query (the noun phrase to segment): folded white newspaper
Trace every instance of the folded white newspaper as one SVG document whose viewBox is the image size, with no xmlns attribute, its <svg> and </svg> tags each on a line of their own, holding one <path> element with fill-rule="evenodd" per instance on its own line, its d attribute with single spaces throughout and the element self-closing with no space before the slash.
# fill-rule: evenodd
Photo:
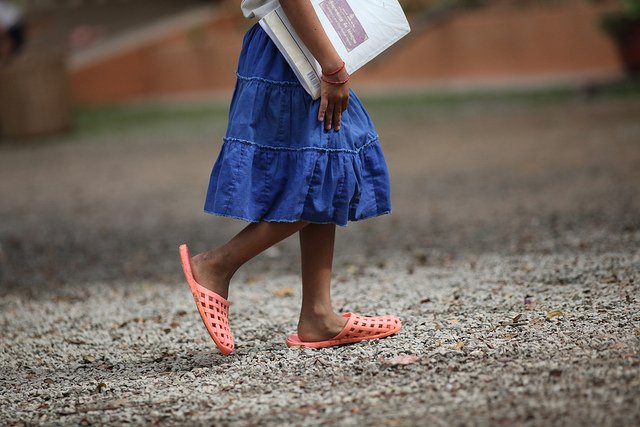
<svg viewBox="0 0 640 427">
<path fill-rule="evenodd" d="M 404 13 L 397 0 L 311 0 L 322 26 L 337 52 L 345 63 L 347 72 L 351 74 L 377 56 L 408 33 L 410 28 Z M 299 38 L 279 4 L 274 10 L 263 17 L 259 23 L 276 45 L 296 74 L 306 91 L 316 100 L 320 95 L 320 83 L 321 67 Z"/>
</svg>

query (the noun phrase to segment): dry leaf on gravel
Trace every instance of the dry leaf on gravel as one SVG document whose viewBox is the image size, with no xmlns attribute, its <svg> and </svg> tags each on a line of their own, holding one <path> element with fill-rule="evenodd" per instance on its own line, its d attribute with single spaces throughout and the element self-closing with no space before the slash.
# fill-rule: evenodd
<svg viewBox="0 0 640 427">
<path fill-rule="evenodd" d="M 115 400 L 110 403 L 111 406 L 121 406 L 125 405 L 130 402 L 128 401 L 130 400 L 126 399 L 122 398 L 124 399 L 119 399 Z"/>
<path fill-rule="evenodd" d="M 464 342 L 460 341 L 458 341 L 458 343 L 454 346 L 454 350 L 455 348 L 456 350 L 460 349 L 465 346 Z"/>
<path fill-rule="evenodd" d="M 358 266 L 354 265 L 348 265 L 346 268 L 347 271 L 352 274 L 357 274 L 360 272 L 360 268 Z"/>
<path fill-rule="evenodd" d="M 560 311 L 556 310 L 551 312 L 546 315 L 549 318 L 551 318 L 559 316 L 563 316 L 563 313 Z"/>
<path fill-rule="evenodd" d="M 418 360 L 420 358 L 417 356 L 398 356 L 391 359 L 383 361 L 384 365 L 385 364 L 404 365 L 412 363 Z"/>
<path fill-rule="evenodd" d="M 627 343 L 621 342 L 617 342 L 619 343 L 614 344 L 609 348 L 613 349 L 617 349 L 622 348 L 627 346 Z"/>
<path fill-rule="evenodd" d="M 290 287 L 285 287 L 281 288 L 277 288 L 275 291 L 276 296 L 279 297 L 283 297 L 290 296 L 294 295 L 294 290 Z"/>
</svg>

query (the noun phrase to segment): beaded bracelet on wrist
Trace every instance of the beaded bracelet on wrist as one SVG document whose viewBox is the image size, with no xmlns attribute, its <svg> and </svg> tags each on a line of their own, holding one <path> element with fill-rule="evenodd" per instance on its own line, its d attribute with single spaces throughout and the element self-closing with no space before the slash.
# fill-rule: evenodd
<svg viewBox="0 0 640 427">
<path fill-rule="evenodd" d="M 338 85 L 343 84 L 349 81 L 350 77 L 350 75 L 347 75 L 347 77 L 345 80 L 341 81 L 332 81 L 325 79 L 322 75 L 320 78 L 322 81 L 327 83 L 332 84 Z"/>
</svg>

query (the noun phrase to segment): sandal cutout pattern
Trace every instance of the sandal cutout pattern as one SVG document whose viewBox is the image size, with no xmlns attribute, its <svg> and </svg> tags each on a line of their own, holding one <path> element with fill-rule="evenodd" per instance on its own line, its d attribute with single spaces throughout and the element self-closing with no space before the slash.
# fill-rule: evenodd
<svg viewBox="0 0 640 427">
<path fill-rule="evenodd" d="M 351 313 L 347 314 L 351 314 L 350 319 L 353 321 L 347 323 L 348 330 L 343 330 L 343 339 L 355 339 L 362 340 L 380 338 L 390 335 L 400 329 L 401 325 L 400 321 L 397 317 L 393 316 L 366 317 Z M 347 317 L 345 314 L 343 317 Z"/>
<path fill-rule="evenodd" d="M 192 272 L 190 261 L 191 257 L 186 244 L 179 247 L 184 272 L 201 317 L 206 328 L 213 340 L 224 355 L 230 354 L 234 348 L 234 343 L 228 319 L 229 308 L 230 302 L 214 292 L 203 287 L 196 282 Z"/>
<path fill-rule="evenodd" d="M 368 317 L 362 316 L 352 313 L 347 313 L 342 316 L 349 318 L 343 330 L 335 337 L 329 340 L 312 342 L 301 341 L 297 334 L 290 335 L 287 339 L 286 343 L 288 347 L 297 346 L 315 348 L 321 348 L 358 342 L 366 340 L 386 337 L 395 333 L 401 329 L 401 322 L 397 317 L 392 315 L 373 317 Z"/>
</svg>

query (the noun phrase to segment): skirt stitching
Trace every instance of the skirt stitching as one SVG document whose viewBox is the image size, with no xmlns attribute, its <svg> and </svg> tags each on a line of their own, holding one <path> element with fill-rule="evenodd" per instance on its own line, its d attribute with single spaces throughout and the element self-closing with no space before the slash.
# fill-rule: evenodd
<svg viewBox="0 0 640 427">
<path fill-rule="evenodd" d="M 224 137 L 223 139 L 225 143 L 229 143 L 233 142 L 246 145 L 257 147 L 261 149 L 277 151 L 287 151 L 291 152 L 302 151 L 313 151 L 325 153 L 344 153 L 356 155 L 370 146 L 379 142 L 377 134 L 375 136 L 362 146 L 354 150 L 346 149 L 325 148 L 315 147 L 301 147 L 297 148 L 269 146 L 238 138 L 230 137 Z"/>
</svg>

